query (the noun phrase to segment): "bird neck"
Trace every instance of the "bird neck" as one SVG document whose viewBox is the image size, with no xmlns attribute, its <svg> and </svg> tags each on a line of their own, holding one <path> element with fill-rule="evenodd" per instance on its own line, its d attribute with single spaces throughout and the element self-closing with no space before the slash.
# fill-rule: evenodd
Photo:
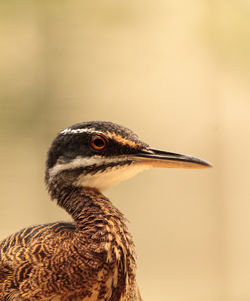
<svg viewBox="0 0 250 301">
<path fill-rule="evenodd" d="M 103 224 L 116 221 L 120 221 L 122 227 L 126 228 L 126 220 L 123 214 L 111 203 L 109 199 L 104 196 L 100 191 L 94 188 L 86 187 L 79 187 L 68 183 L 64 185 L 60 182 L 56 182 L 48 187 L 49 192 L 52 198 L 56 200 L 58 205 L 67 211 L 72 217 L 75 222 L 77 227 L 83 227 L 87 219 L 89 220 L 91 216 L 94 224 L 96 219 Z"/>
<path fill-rule="evenodd" d="M 73 187 L 71 186 L 67 187 L 63 187 L 58 195 L 57 200 L 58 205 L 65 209 L 72 217 L 76 223 L 76 225 L 80 228 L 84 227 L 86 221 L 90 222 L 92 220 L 94 225 L 97 221 L 104 225 L 109 224 L 109 221 L 120 221 L 123 227 L 127 227 L 125 226 L 126 220 L 123 214 L 112 204 L 110 200 L 103 195 L 100 191 L 94 188 L 86 187 Z"/>
<path fill-rule="evenodd" d="M 124 216 L 101 192 L 94 188 L 58 185 L 48 187 L 52 197 L 57 200 L 58 205 L 65 209 L 71 215 L 75 222 L 76 226 L 76 235 L 83 244 L 87 241 L 90 246 L 94 246 L 95 253 L 105 253 L 106 263 L 113 267 L 114 271 L 112 283 L 116 285 L 119 292 L 126 291 L 131 293 L 135 291 L 138 295 L 136 284 L 135 273 L 136 267 L 134 245 L 132 238 L 127 228 L 126 224 L 127 220 Z"/>
</svg>

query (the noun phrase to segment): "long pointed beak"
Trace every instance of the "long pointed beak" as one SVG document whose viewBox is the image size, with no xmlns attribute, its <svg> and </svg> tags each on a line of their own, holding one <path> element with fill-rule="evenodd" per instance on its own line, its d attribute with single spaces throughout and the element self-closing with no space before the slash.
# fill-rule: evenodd
<svg viewBox="0 0 250 301">
<path fill-rule="evenodd" d="M 191 168 L 198 169 L 211 167 L 213 166 L 209 163 L 201 159 L 186 155 L 159 150 L 151 148 L 148 148 L 135 155 L 136 159 L 140 162 L 139 163 L 153 167 L 164 168 Z"/>
</svg>

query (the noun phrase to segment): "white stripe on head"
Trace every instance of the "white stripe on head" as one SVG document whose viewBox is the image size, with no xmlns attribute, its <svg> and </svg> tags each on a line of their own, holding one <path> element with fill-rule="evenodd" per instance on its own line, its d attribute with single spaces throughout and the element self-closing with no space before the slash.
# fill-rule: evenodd
<svg viewBox="0 0 250 301">
<path fill-rule="evenodd" d="M 83 128 L 75 129 L 67 128 L 63 130 L 59 133 L 64 135 L 68 134 L 72 134 L 87 133 L 101 133 L 101 132 L 96 130 L 92 128 Z"/>
<path fill-rule="evenodd" d="M 106 158 L 101 156 L 95 155 L 96 156 L 88 157 L 84 157 L 84 158 L 79 156 L 67 163 L 56 163 L 53 167 L 49 169 L 49 176 L 50 182 L 52 180 L 54 176 L 65 170 L 68 170 L 82 167 L 86 167 L 94 165 L 102 165 L 107 164 L 113 162 L 120 162 L 126 160 L 126 157 L 120 157 Z"/>
<path fill-rule="evenodd" d="M 116 140 L 118 143 L 132 147 L 136 147 L 138 144 L 138 142 L 130 140 L 131 139 L 122 136 L 122 135 L 110 132 L 108 132 L 108 131 L 104 133 L 108 138 Z M 93 128 L 82 128 L 76 129 L 66 128 L 59 133 L 64 135 L 71 134 L 78 134 L 82 133 L 97 134 L 103 135 L 103 131 L 99 131 Z"/>
</svg>

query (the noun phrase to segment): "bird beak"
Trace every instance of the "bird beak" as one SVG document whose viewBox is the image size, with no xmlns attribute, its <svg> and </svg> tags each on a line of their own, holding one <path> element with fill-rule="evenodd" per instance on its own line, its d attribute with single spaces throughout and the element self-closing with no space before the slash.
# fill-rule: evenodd
<svg viewBox="0 0 250 301">
<path fill-rule="evenodd" d="M 203 160 L 191 156 L 174 153 L 166 151 L 163 151 L 151 148 L 147 148 L 136 155 L 136 160 L 141 164 L 153 167 L 164 168 L 188 168 L 199 169 L 204 168 L 211 167 L 213 166 L 209 163 Z"/>
</svg>

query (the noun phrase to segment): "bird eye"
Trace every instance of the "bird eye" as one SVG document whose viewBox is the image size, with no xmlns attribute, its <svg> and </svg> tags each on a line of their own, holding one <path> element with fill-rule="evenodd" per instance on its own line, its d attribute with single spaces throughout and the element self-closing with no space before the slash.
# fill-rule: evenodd
<svg viewBox="0 0 250 301">
<path fill-rule="evenodd" d="M 105 138 L 103 136 L 97 135 L 98 136 L 93 136 L 90 141 L 90 145 L 94 150 L 99 151 L 103 150 L 106 146 L 107 142 Z"/>
</svg>

